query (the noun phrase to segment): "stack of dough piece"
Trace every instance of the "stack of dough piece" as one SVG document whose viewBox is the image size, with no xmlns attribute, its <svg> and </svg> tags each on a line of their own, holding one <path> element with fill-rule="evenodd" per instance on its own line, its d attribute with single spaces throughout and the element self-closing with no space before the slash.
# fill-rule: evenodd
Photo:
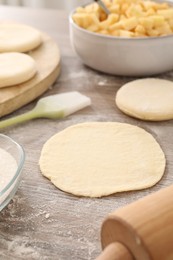
<svg viewBox="0 0 173 260">
<path fill-rule="evenodd" d="M 8 87 L 16 85 L 27 81 L 34 77 L 37 71 L 37 67 L 34 59 L 27 54 L 24 54 L 24 52 L 28 52 L 38 47 L 42 42 L 41 33 L 37 30 L 31 27 L 22 24 L 6 23 L 1 23 L 0 26 L 0 88 Z"/>
</svg>

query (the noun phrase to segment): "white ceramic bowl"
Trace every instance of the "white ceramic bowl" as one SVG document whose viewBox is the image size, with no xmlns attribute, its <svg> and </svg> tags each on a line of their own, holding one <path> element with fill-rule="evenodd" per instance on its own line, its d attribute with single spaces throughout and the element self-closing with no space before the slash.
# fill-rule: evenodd
<svg viewBox="0 0 173 260">
<path fill-rule="evenodd" d="M 130 76 L 145 76 L 157 74 L 172 70 L 173 68 L 173 35 L 163 36 L 159 37 L 137 38 L 130 38 L 118 37 L 96 34 L 81 28 L 73 22 L 72 16 L 75 11 L 73 11 L 70 15 L 69 19 L 70 23 L 70 35 L 71 41 L 73 48 L 77 54 L 81 59 L 83 63 L 96 70 L 106 73 L 115 75 Z"/>
<path fill-rule="evenodd" d="M 13 157 L 16 162 L 17 166 L 17 169 L 14 169 L 14 172 L 9 179 L 9 181 L 5 183 L 7 184 L 1 189 L 0 187 L 0 211 L 8 204 L 13 197 L 16 192 L 18 188 L 19 182 L 21 178 L 22 169 L 24 164 L 25 158 L 25 154 L 23 148 L 17 143 L 14 140 L 7 136 L 2 134 L 0 134 L 0 148 L 7 152 Z"/>
</svg>

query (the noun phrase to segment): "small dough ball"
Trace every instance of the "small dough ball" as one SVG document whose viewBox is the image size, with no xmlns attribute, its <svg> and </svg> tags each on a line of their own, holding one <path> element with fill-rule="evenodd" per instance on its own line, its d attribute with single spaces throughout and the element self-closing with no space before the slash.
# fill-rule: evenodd
<svg viewBox="0 0 173 260">
<path fill-rule="evenodd" d="M 1 23 L 0 26 L 0 52 L 27 52 L 34 49 L 40 45 L 42 41 L 41 33 L 37 30 L 36 29 L 26 25 L 21 24 L 7 23 Z"/>
<path fill-rule="evenodd" d="M 129 124 L 109 122 L 94 122 L 92 123 L 85 123 L 72 126 L 55 135 L 48 140 L 43 147 L 39 162 L 41 171 L 43 175 L 50 179 L 53 184 L 60 189 L 78 196 L 99 197 L 106 196 L 118 192 L 143 189 L 152 186 L 158 182 L 163 175 L 165 167 L 165 157 L 160 147 L 151 134 L 140 128 Z"/>
<path fill-rule="evenodd" d="M 128 83 L 123 86 L 119 89 L 117 93 L 115 102 L 119 109 L 126 114 L 139 119 L 155 121 L 168 120 L 173 118 L 173 82 L 167 80 L 154 78 L 147 78 L 143 79 L 139 79 Z"/>
<path fill-rule="evenodd" d="M 0 88 L 7 87 L 19 84 L 24 82 L 30 79 L 35 75 L 37 71 L 36 64 L 33 58 L 26 54 L 20 53 L 13 53 L 9 52 L 11 53 L 1 53 L 0 56 Z"/>
</svg>

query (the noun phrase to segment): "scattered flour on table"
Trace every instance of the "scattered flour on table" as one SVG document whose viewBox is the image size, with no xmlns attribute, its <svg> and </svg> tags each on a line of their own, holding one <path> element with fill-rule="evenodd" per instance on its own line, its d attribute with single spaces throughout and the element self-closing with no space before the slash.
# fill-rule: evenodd
<svg viewBox="0 0 173 260">
<path fill-rule="evenodd" d="M 17 163 L 10 153 L 1 148 L 0 149 L 0 191 L 5 188 L 14 175 L 17 169 Z"/>
<path fill-rule="evenodd" d="M 50 216 L 50 214 L 48 213 L 46 213 L 45 217 L 47 220 Z"/>
<path fill-rule="evenodd" d="M 77 71 L 72 71 L 65 75 L 62 75 L 60 79 L 61 82 L 68 81 L 66 80 L 73 79 L 84 78 L 88 77 L 88 74 L 83 70 L 79 71 L 75 72 Z"/>
<path fill-rule="evenodd" d="M 24 256 L 25 258 L 26 259 L 41 259 L 40 253 L 37 251 L 35 247 L 30 245 L 31 242 L 30 241 L 27 237 L 23 237 L 23 240 L 22 240 L 18 237 L 14 237 L 12 241 L 5 241 L 4 243 L 7 247 L 9 252 L 14 254 L 17 260 L 17 257 L 19 257 L 23 259 Z M 44 259 L 43 257 L 42 259 Z"/>
</svg>

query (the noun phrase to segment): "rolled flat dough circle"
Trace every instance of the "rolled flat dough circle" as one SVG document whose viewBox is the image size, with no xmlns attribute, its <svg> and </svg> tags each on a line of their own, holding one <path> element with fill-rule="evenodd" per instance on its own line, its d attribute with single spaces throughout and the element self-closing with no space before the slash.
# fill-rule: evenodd
<svg viewBox="0 0 173 260">
<path fill-rule="evenodd" d="M 150 78 L 140 79 L 127 83 L 118 90 L 116 97 L 116 104 L 121 111 L 130 116 L 145 120 L 158 121 L 164 120 L 168 120 L 173 118 L 173 82 L 166 80 L 162 79 Z"/>
<path fill-rule="evenodd" d="M 40 45 L 42 41 L 41 33 L 37 30 L 36 29 L 26 25 L 14 23 L 1 23 L 0 26 L 0 52 L 27 52 L 34 49 Z"/>
<path fill-rule="evenodd" d="M 35 60 L 28 55 L 21 53 L 13 53 L 9 52 L 11 53 L 1 53 L 0 56 L 0 88 L 11 86 L 22 83 L 30 79 L 35 75 L 37 70 Z"/>
<path fill-rule="evenodd" d="M 154 185 L 160 180 L 164 172 L 165 166 L 165 157 L 160 147 L 151 134 L 140 128 L 129 124 L 109 122 L 104 123 L 100 122 L 94 122 L 92 123 L 85 123 L 72 126 L 57 134 L 52 137 L 44 144 L 39 161 L 40 168 L 43 175 L 51 180 L 55 186 L 62 190 L 79 196 L 100 197 L 123 191 L 136 190 L 143 189 Z"/>
</svg>

